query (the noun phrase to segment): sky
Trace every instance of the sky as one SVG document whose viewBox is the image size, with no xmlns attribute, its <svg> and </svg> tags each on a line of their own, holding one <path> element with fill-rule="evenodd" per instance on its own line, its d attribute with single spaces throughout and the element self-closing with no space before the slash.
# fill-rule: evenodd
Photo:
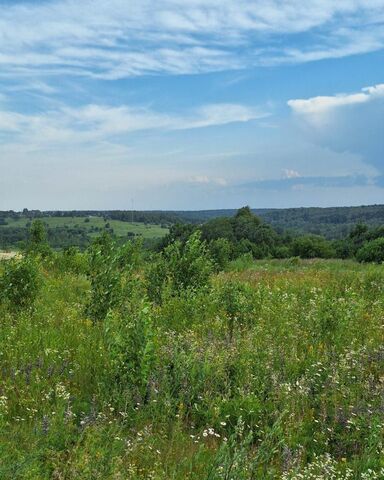
<svg viewBox="0 0 384 480">
<path fill-rule="evenodd" d="M 384 203 L 384 0 L 184 0 L 0 0 L 0 210 L 41 209 L 149 209 L 193 210 L 200 209 L 236 208 L 247 204 L 255 208 L 320 207 Z"/>
</svg>

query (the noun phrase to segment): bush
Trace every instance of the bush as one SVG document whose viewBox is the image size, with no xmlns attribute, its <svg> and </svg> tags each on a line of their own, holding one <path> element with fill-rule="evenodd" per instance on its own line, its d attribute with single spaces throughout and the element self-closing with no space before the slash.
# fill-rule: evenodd
<svg viewBox="0 0 384 480">
<path fill-rule="evenodd" d="M 57 252 L 53 257 L 53 266 L 59 271 L 63 273 L 85 274 L 88 273 L 88 262 L 87 255 L 83 253 L 76 247 L 71 246 L 65 249 L 61 252 Z"/>
<path fill-rule="evenodd" d="M 5 263 L 4 275 L 0 279 L 0 293 L 1 299 L 13 309 L 19 309 L 33 307 L 42 285 L 42 279 L 37 262 L 33 258 L 27 257 L 21 260 L 12 260 Z"/>
<path fill-rule="evenodd" d="M 234 280 L 230 280 L 221 286 L 218 292 L 218 299 L 220 307 L 224 310 L 227 322 L 228 339 L 232 341 L 236 328 L 242 329 L 247 322 L 251 319 L 254 320 L 252 306 L 253 296 L 253 292 L 251 287 L 245 283 Z"/>
<path fill-rule="evenodd" d="M 116 389 L 127 401 L 127 394 L 131 401 L 138 401 L 146 403 L 149 393 L 149 382 L 153 361 L 154 338 L 152 321 L 150 308 L 145 299 L 140 299 L 136 297 L 127 307 L 120 310 L 110 310 L 105 321 L 105 337 L 109 355 L 111 374 Z"/>
<path fill-rule="evenodd" d="M 380 263 L 384 262 L 384 238 L 377 238 L 377 239 L 367 242 L 363 247 L 358 250 L 356 257 L 359 262 L 371 262 Z"/>
<path fill-rule="evenodd" d="M 51 254 L 51 250 L 48 244 L 46 231 L 44 223 L 40 220 L 34 220 L 31 225 L 26 250 L 28 254 L 39 255 L 43 257 L 47 257 Z"/>
<path fill-rule="evenodd" d="M 252 254 L 250 253 L 246 253 L 242 255 L 241 255 L 235 260 L 231 262 L 230 270 L 237 271 L 237 272 L 252 268 L 252 266 L 254 263 L 254 259 Z"/>
<path fill-rule="evenodd" d="M 231 243 L 226 238 L 220 238 L 209 243 L 209 250 L 213 260 L 218 270 L 222 270 L 226 268 L 231 258 L 233 248 Z"/>
<path fill-rule="evenodd" d="M 131 274 L 135 263 L 138 257 L 137 247 L 129 244 L 119 248 L 109 235 L 104 233 L 100 238 L 96 240 L 89 250 L 89 276 L 91 283 L 91 297 L 87 309 L 88 313 L 93 320 L 103 320 L 106 316 L 110 309 L 117 307 L 123 301 L 123 288 L 125 276 Z"/>
<path fill-rule="evenodd" d="M 335 256 L 335 252 L 331 244 L 327 240 L 322 237 L 314 235 L 306 235 L 298 238 L 294 240 L 292 247 L 292 252 L 293 256 L 299 256 L 302 258 L 330 258 Z"/>
<path fill-rule="evenodd" d="M 213 263 L 209 253 L 205 242 L 201 241 L 201 232 L 197 231 L 192 234 L 184 245 L 178 241 L 172 243 L 158 256 L 158 260 L 150 267 L 147 275 L 148 287 L 148 293 L 151 299 L 161 304 L 162 295 L 165 288 L 168 288 L 171 295 L 176 295 L 187 289 L 195 290 L 207 286 L 211 274 L 213 270 Z"/>
<path fill-rule="evenodd" d="M 290 257 L 290 250 L 288 246 L 282 245 L 283 246 L 278 246 L 274 248 L 273 253 L 273 257 L 276 258 L 281 259 L 285 259 Z"/>
</svg>

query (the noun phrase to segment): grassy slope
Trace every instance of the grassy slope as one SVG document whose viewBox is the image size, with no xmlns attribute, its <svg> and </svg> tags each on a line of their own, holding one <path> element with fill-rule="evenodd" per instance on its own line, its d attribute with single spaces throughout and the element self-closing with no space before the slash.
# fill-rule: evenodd
<svg viewBox="0 0 384 480">
<path fill-rule="evenodd" d="M 117 236 L 126 236 L 130 231 L 147 239 L 158 238 L 163 236 L 169 231 L 159 225 L 148 224 L 124 222 L 116 220 L 110 220 L 106 222 L 100 217 L 90 217 L 89 222 L 85 222 L 83 217 L 46 217 L 43 220 L 49 228 L 62 227 L 66 226 L 71 227 L 79 227 L 90 233 L 90 236 L 98 236 L 99 232 L 89 232 L 92 227 L 104 228 L 106 223 L 109 223 L 114 232 Z M 0 225 L 0 228 L 19 227 L 26 227 L 29 220 L 26 218 L 21 218 L 17 219 L 5 218 L 9 225 Z"/>
<path fill-rule="evenodd" d="M 383 356 L 384 274 L 381 266 L 363 266 L 350 262 L 329 261 L 292 263 L 262 261 L 244 271 L 224 273 L 214 278 L 214 292 L 183 299 L 174 299 L 151 312 L 156 331 L 148 399 L 131 399 L 120 391 L 130 385 L 117 385 L 108 333 L 102 324 L 93 325 L 83 312 L 89 286 L 85 277 L 45 271 L 45 285 L 35 310 L 15 315 L 0 306 L 1 322 L 0 349 L 1 367 L 0 408 L 0 479 L 9 479 L 159 479 L 281 479 L 284 469 L 300 467 L 303 476 L 285 478 L 345 478 L 326 476 L 310 476 L 301 466 L 328 452 L 340 468 L 350 467 L 356 480 L 370 467 L 377 470 L 382 466 L 384 367 Z M 216 294 L 229 279 L 242 281 L 249 286 L 232 340 L 228 340 L 227 317 Z M 251 444 L 245 432 L 250 428 L 254 432 Z M 230 437 L 237 428 L 237 437 Z"/>
</svg>

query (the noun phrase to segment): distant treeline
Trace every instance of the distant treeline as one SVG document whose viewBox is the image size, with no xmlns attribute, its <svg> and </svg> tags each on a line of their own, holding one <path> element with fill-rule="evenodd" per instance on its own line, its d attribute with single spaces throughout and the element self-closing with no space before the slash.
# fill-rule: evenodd
<svg viewBox="0 0 384 480">
<path fill-rule="evenodd" d="M 384 205 L 373 205 L 371 206 L 345 207 L 317 208 L 263 209 L 252 209 L 253 213 L 275 228 L 278 232 L 289 231 L 303 234 L 308 233 L 324 236 L 328 239 L 342 239 L 350 233 L 356 224 L 363 223 L 371 227 L 379 226 L 384 224 Z M 180 223 L 200 224 L 217 217 L 233 217 L 236 213 L 236 209 L 189 211 L 158 211 L 112 210 L 99 211 L 94 210 L 51 211 L 29 210 L 25 209 L 21 212 L 9 211 L 0 211 L 0 226 L 7 218 L 20 218 L 69 217 L 99 217 L 109 220 L 118 220 L 126 222 L 136 222 L 169 226 Z"/>
<path fill-rule="evenodd" d="M 362 262 L 384 262 L 384 225 L 372 227 L 358 222 L 344 238 L 330 240 L 320 235 L 287 231 L 280 231 L 254 214 L 249 206 L 240 209 L 231 217 L 217 217 L 200 224 L 184 223 L 176 223 L 170 227 L 169 233 L 160 239 L 150 239 L 144 246 L 153 251 L 166 252 L 175 245 L 181 252 L 195 234 L 203 242 L 215 264 L 223 269 L 228 262 L 242 258 L 254 259 L 275 258 L 281 259 L 294 257 L 307 258 L 354 258 Z M 79 247 L 83 249 L 89 246 L 92 241 L 90 233 L 113 238 L 121 244 L 133 239 L 135 235 L 129 235 L 117 237 L 108 222 L 102 227 L 92 226 L 92 230 L 88 231 L 80 225 L 49 228 L 42 218 L 33 218 L 23 227 L 0 227 L 0 245 L 13 246 L 23 249 L 31 242 L 31 232 L 41 231 L 48 248 L 66 249 L 70 247 Z M 83 222 L 90 224 L 87 217 Z"/>
<path fill-rule="evenodd" d="M 31 219 L 55 217 L 63 218 L 82 217 L 99 217 L 108 220 L 118 220 L 128 222 L 130 222 L 171 225 L 178 222 L 186 220 L 178 212 L 160 211 L 113 210 L 107 210 L 103 211 L 95 210 L 82 210 L 60 211 L 45 211 L 24 209 L 23 211 L 17 212 L 12 210 L 8 211 L 0 211 L 0 226 L 6 217 L 15 219 L 20 218 L 26 218 Z"/>
<path fill-rule="evenodd" d="M 317 207 L 299 208 L 277 209 L 251 209 L 253 213 L 275 228 L 278 232 L 288 231 L 292 231 L 303 234 L 308 233 L 325 236 L 328 239 L 339 239 L 343 238 L 350 233 L 356 224 L 362 223 L 373 227 L 383 225 L 384 223 L 384 205 L 370 205 L 372 206 L 340 207 L 318 208 Z M 188 223 L 201 223 L 217 217 L 231 217 L 235 215 L 237 210 L 233 209 L 228 210 L 222 209 L 220 210 L 189 211 L 183 211 L 177 212 L 184 221 Z"/>
<path fill-rule="evenodd" d="M 62 227 L 47 228 L 47 236 L 50 246 L 54 248 L 66 248 L 72 246 L 83 248 L 85 248 L 89 245 L 91 240 L 87 231 L 80 227 Z M 24 227 L 18 227 L 0 228 L 0 248 L 23 248 L 29 238 L 29 225 Z M 101 234 L 101 229 L 99 231 Z"/>
<path fill-rule="evenodd" d="M 0 211 L 0 248 L 17 248 L 27 241 L 30 222 L 37 219 L 82 217 L 89 227 L 80 224 L 73 226 L 48 226 L 48 243 L 55 248 L 65 248 L 70 246 L 87 247 L 92 240 L 90 233 L 96 234 L 102 232 L 100 227 L 90 227 L 89 218 L 103 218 L 105 222 L 112 220 L 160 225 L 171 228 L 170 238 L 183 238 L 197 228 L 202 230 L 203 238 L 209 241 L 225 238 L 232 243 L 239 254 L 251 252 L 253 256 L 258 258 L 266 256 L 284 257 L 290 254 L 301 255 L 297 246 L 303 236 L 311 246 L 320 238 L 327 241 L 328 256 L 349 257 L 356 255 L 357 247 L 361 247 L 365 240 L 372 240 L 383 237 L 384 213 L 384 205 L 372 206 L 321 208 L 271 209 L 246 209 L 258 221 L 258 229 L 250 229 L 247 234 L 240 233 L 233 225 L 238 214 L 237 210 L 175 211 L 131 211 L 119 210 L 97 211 L 92 210 L 78 211 L 42 211 L 25 209 L 21 212 L 9 211 Z M 12 220 L 27 219 L 26 225 L 12 225 Z M 247 243 L 248 242 L 252 243 L 252 249 Z M 107 222 L 103 229 L 109 227 Z M 308 240 L 308 235 L 313 239 Z"/>
<path fill-rule="evenodd" d="M 177 241 L 184 245 L 197 230 L 201 231 L 201 239 L 206 242 L 211 255 L 217 264 L 224 268 L 227 262 L 245 256 L 256 259 L 271 258 L 288 258 L 292 257 L 311 258 L 354 258 L 363 262 L 384 262 L 384 225 L 377 227 L 370 227 L 365 224 L 357 223 L 344 239 L 330 240 L 321 235 L 292 233 L 288 231 L 279 233 L 273 226 L 266 223 L 259 217 L 255 215 L 249 207 L 242 207 L 233 217 L 217 217 L 200 225 L 184 224 L 178 224 L 171 227 L 169 234 L 163 238 L 159 245 L 159 250 L 165 250 Z"/>
</svg>

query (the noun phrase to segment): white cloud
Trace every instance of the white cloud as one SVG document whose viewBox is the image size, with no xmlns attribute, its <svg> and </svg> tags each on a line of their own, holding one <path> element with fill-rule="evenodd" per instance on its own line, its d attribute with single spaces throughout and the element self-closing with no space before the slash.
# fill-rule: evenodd
<svg viewBox="0 0 384 480">
<path fill-rule="evenodd" d="M 184 130 L 223 125 L 236 122 L 245 122 L 265 117 L 267 114 L 255 108 L 237 104 L 208 104 L 182 114 L 169 114 L 157 112 L 150 109 L 125 106 L 113 107 L 92 104 L 78 108 L 72 108 L 64 107 L 43 113 L 25 114 L 4 110 L 0 110 L 0 133 L 16 134 L 19 144 L 31 145 L 43 147 L 58 144 L 79 144 L 97 140 L 101 141 L 109 139 L 117 135 L 125 135 L 135 132 L 149 130 Z M 7 142 L 13 142 L 12 136 Z"/>
<path fill-rule="evenodd" d="M 288 100 L 288 105 L 292 108 L 294 112 L 303 115 L 312 115 L 314 116 L 328 112 L 335 108 L 350 105 L 354 105 L 371 101 L 378 97 L 384 97 L 384 84 L 380 84 L 375 86 L 363 88 L 362 92 L 350 94 L 339 94 L 332 96 L 319 96 L 307 99 Z"/>
<path fill-rule="evenodd" d="M 300 178 L 301 177 L 300 173 L 295 170 L 291 169 L 284 169 L 283 172 L 283 178 L 288 179 L 296 178 Z"/>
<path fill-rule="evenodd" d="M 321 145 L 339 152 L 350 152 L 359 154 L 364 162 L 375 167 L 379 172 L 384 173 L 384 142 L 383 129 L 384 107 L 384 83 L 364 88 L 360 92 L 354 93 L 315 97 L 307 99 L 291 100 L 287 102 L 299 121 L 300 128 L 304 129 L 307 138 Z"/>
<path fill-rule="evenodd" d="M 196 175 L 188 178 L 187 181 L 188 183 L 197 184 L 214 185 L 224 187 L 228 185 L 228 184 L 227 180 L 221 177 L 210 177 L 206 175 Z"/>
<path fill-rule="evenodd" d="M 114 79 L 145 74 L 186 74 L 240 68 L 257 65 L 318 60 L 377 50 L 384 47 L 384 0 L 314 0 L 309 3 L 299 0 L 287 0 L 283 2 L 276 0 L 157 0 L 108 0 L 53 0 L 49 1 L 2 5 L 0 20 L 0 75 L 10 77 L 29 75 L 51 75 L 64 74 L 88 76 L 107 79 Z M 303 47 L 300 43 L 278 47 L 274 40 L 281 36 L 305 32 L 310 34 Z"/>
</svg>

